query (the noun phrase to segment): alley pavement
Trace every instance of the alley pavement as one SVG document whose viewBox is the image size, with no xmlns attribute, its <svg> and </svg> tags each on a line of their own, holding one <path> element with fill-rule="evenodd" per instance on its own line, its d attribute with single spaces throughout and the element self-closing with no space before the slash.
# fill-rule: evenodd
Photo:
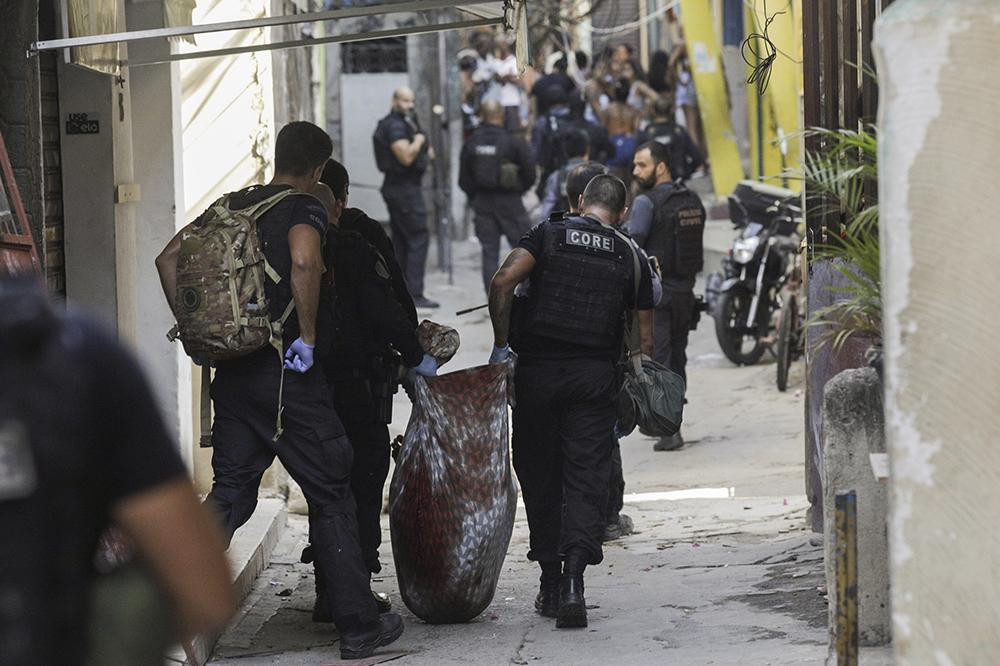
<svg viewBox="0 0 1000 666">
<path fill-rule="evenodd" d="M 776 391 L 774 362 L 769 356 L 754 367 L 735 368 L 719 352 L 711 318 L 704 316 L 689 348 L 689 399 L 683 432 L 687 445 L 675 452 L 653 452 L 653 440 L 636 433 L 621 442 L 626 484 L 625 512 L 634 519 L 635 533 L 606 545 L 604 563 L 587 569 L 588 628 L 557 631 L 554 620 L 540 617 L 532 610 L 540 570 L 526 559 L 528 530 L 521 508 L 493 603 L 474 621 L 459 625 L 427 625 L 408 612 L 399 598 L 389 540 L 388 516 L 383 516 L 382 570 L 372 588 L 389 593 L 407 625 L 401 640 L 358 663 L 441 664 L 822 664 L 828 653 L 821 539 L 806 528 L 803 465 L 803 368 L 794 366 L 787 393 Z M 308 531 L 305 517 L 292 515 L 272 558 L 237 617 L 218 643 L 212 664 L 242 666 L 339 663 L 337 637 L 332 625 L 312 624 L 313 583 L 311 567 L 297 562 Z M 470 241 L 454 244 L 455 266 L 451 285 L 445 273 L 428 271 L 428 297 L 443 303 L 439 311 L 421 311 L 420 315 L 457 328 L 463 340 L 460 351 L 442 373 L 484 363 L 492 346 L 492 333 L 485 309 L 457 318 L 455 311 L 486 302 L 479 276 L 478 244 Z M 402 392 L 396 399 L 392 436 L 403 432 L 410 408 Z M 714 271 L 721 255 L 709 253 L 705 268 Z"/>
</svg>

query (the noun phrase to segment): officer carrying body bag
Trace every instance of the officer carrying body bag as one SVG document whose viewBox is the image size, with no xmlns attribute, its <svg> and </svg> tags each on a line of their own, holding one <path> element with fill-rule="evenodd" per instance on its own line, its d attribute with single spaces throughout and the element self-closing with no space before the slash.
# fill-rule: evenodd
<svg viewBox="0 0 1000 666">
<path fill-rule="evenodd" d="M 201 447 L 211 447 L 211 410 L 209 361 L 228 360 L 246 355 L 270 345 L 276 349 L 282 369 L 282 381 L 279 390 L 275 442 L 281 434 L 282 391 L 284 371 L 282 341 L 282 327 L 294 309 L 293 298 L 278 319 L 272 322 L 265 287 L 265 279 L 278 283 L 282 279 L 264 258 L 257 225 L 260 217 L 288 196 L 303 193 L 294 189 L 287 189 L 249 207 L 235 210 L 230 207 L 230 193 L 213 203 L 182 236 L 177 262 L 176 324 L 166 336 L 172 341 L 180 339 L 187 354 L 202 365 L 201 426 Z"/>
<path fill-rule="evenodd" d="M 624 380 L 618 396 L 617 405 L 618 429 L 625 433 L 631 432 L 637 425 L 648 435 L 660 437 L 671 436 L 680 431 L 683 415 L 684 396 L 686 389 L 684 381 L 680 376 L 642 353 L 640 349 L 638 315 L 634 309 L 626 323 L 622 356 Z M 641 273 L 640 260 L 631 239 L 615 229 L 616 235 L 626 242 L 633 255 L 635 292 L 633 303 L 637 302 Z"/>
</svg>

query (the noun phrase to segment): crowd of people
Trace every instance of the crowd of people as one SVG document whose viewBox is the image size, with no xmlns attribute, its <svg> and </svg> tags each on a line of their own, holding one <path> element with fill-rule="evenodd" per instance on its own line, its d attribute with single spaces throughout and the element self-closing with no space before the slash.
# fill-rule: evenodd
<svg viewBox="0 0 1000 666">
<path fill-rule="evenodd" d="M 589 158 L 605 165 L 627 185 L 631 185 L 632 160 L 638 145 L 653 139 L 665 144 L 677 155 L 672 175 L 679 181 L 707 168 L 703 133 L 685 47 L 682 42 L 669 52 L 658 50 L 651 55 L 647 73 L 630 44 L 623 43 L 606 47 L 592 59 L 584 51 L 556 51 L 518 75 L 508 39 L 479 31 L 472 36 L 470 47 L 458 53 L 466 139 L 483 120 L 477 111 L 484 102 L 497 101 L 504 109 L 504 128 L 529 138 L 540 173 L 536 191 L 542 200 L 549 176 L 572 158 L 565 143 L 572 130 L 584 131 L 589 139 Z"/>
</svg>

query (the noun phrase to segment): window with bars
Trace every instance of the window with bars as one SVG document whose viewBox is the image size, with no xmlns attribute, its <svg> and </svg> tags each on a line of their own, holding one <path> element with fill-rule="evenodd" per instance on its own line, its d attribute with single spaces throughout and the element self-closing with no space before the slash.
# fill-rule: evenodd
<svg viewBox="0 0 1000 666">
<path fill-rule="evenodd" d="M 405 36 L 342 44 L 341 56 L 342 72 L 346 74 L 366 73 L 407 72 L 407 53 Z"/>
</svg>

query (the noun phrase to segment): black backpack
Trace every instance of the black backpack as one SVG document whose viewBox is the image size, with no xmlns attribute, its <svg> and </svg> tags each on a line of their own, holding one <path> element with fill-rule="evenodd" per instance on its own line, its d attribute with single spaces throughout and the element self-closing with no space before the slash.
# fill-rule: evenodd
<svg viewBox="0 0 1000 666">
<path fill-rule="evenodd" d="M 539 149 L 538 162 L 544 171 L 553 171 L 563 165 L 568 160 L 563 143 L 565 132 L 573 127 L 573 118 L 568 115 L 564 116 L 548 115 L 545 119 L 544 127 Z"/>
<path fill-rule="evenodd" d="M 380 120 L 372 136 L 374 153 L 377 167 L 382 173 L 389 173 L 396 165 L 389 144 L 385 137 L 385 127 L 388 117 Z"/>
</svg>

